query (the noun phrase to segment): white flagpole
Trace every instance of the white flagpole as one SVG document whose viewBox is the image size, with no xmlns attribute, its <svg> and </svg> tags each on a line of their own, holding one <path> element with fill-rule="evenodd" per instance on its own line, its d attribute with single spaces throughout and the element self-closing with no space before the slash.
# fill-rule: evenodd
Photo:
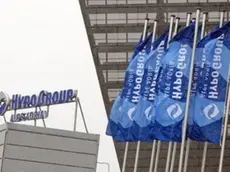
<svg viewBox="0 0 230 172">
<path fill-rule="evenodd" d="M 172 160 L 170 168 L 170 172 L 173 172 L 174 168 L 175 160 L 177 145 L 177 142 L 175 142 L 173 146 Z M 187 16 L 186 26 L 188 26 L 190 23 L 191 17 L 191 13 L 188 13 Z M 174 34 L 175 36 L 176 32 L 175 30 Z"/>
<path fill-rule="evenodd" d="M 157 28 L 158 20 L 154 20 L 153 29 L 152 43 L 154 43 L 154 42 L 156 38 L 157 32 L 156 33 Z M 151 51 L 153 48 L 153 46 L 151 46 Z"/>
<path fill-rule="evenodd" d="M 178 30 L 179 23 L 180 19 L 180 17 L 176 17 L 174 29 L 173 36 L 175 36 L 177 34 Z"/>
<path fill-rule="evenodd" d="M 187 170 L 188 161 L 190 148 L 191 142 L 191 140 L 189 139 L 187 140 L 186 149 L 185 155 L 184 170 L 182 171 L 186 172 Z M 202 27 L 201 34 L 201 40 L 204 36 L 205 27 L 206 21 L 207 13 L 205 13 L 207 12 L 203 13 Z"/>
<path fill-rule="evenodd" d="M 227 87 L 228 85 L 227 89 L 228 87 L 228 92 L 227 96 L 228 96 L 227 100 L 227 104 L 225 116 L 224 126 L 223 133 L 222 141 L 221 150 L 219 165 L 219 169 L 218 172 L 222 172 L 223 167 L 224 151 L 226 142 L 226 138 L 228 133 L 228 124 L 229 112 L 230 96 L 229 78 L 230 72 L 230 64 L 229 67 L 229 72 L 227 80 L 228 78 L 228 83 Z M 220 27 L 223 25 L 224 17 L 224 13 L 226 12 L 221 12 L 221 16 Z"/>
<path fill-rule="evenodd" d="M 174 142 L 173 146 L 172 159 L 170 167 L 170 172 L 174 172 L 173 171 L 175 160 L 176 150 L 177 146 L 177 142 Z M 173 36 L 175 36 L 177 34 L 179 22 L 180 18 L 178 17 L 176 17 L 174 31 Z"/>
<path fill-rule="evenodd" d="M 127 156 L 129 144 L 129 142 L 126 142 L 125 147 L 124 155 L 123 159 L 122 172 L 125 172 L 126 166 Z"/>
<path fill-rule="evenodd" d="M 123 161 L 122 168 L 122 172 L 125 172 L 126 168 L 127 157 L 129 145 L 129 142 L 126 142 L 125 144 L 125 148 Z M 142 40 L 144 40 L 146 35 L 147 28 L 149 19 L 146 18 L 145 20 L 143 32 Z"/>
<path fill-rule="evenodd" d="M 184 172 L 188 171 L 187 170 L 187 167 L 189 155 L 189 153 L 191 141 L 189 138 L 187 141 L 186 148 L 185 157 L 184 168 Z M 202 27 L 201 36 L 201 40 L 204 36 L 205 26 L 207 13 L 203 13 Z"/>
<path fill-rule="evenodd" d="M 181 145 L 180 156 L 179 163 L 178 172 L 182 172 L 183 161 L 184 157 L 184 150 L 186 139 L 187 126 L 188 118 L 189 109 L 190 99 L 190 95 L 192 83 L 193 74 L 194 62 L 196 49 L 197 37 L 198 33 L 198 29 L 200 14 L 200 9 L 197 9 L 196 16 L 195 32 L 194 36 L 193 45 L 191 61 L 190 66 L 190 70 L 188 86 L 187 96 L 186 103 L 185 114 L 183 122 L 182 135 L 182 140 Z"/>
<path fill-rule="evenodd" d="M 227 128 L 228 130 L 228 121 L 229 113 L 230 97 L 230 88 L 229 81 L 230 77 L 229 79 L 230 73 L 230 64 L 229 66 L 228 80 L 227 89 L 228 87 L 228 92 L 227 97 L 228 95 L 227 101 L 227 105 L 225 113 L 224 126 L 223 133 L 222 142 L 221 151 L 219 163 L 219 168 L 218 172 L 222 172 L 223 167 L 224 151 L 225 147 L 226 139 L 228 133 Z"/>
<path fill-rule="evenodd" d="M 204 145 L 203 153 L 202 160 L 201 172 L 205 172 L 206 159 L 208 146 L 208 142 L 205 142 Z M 224 12 L 221 12 L 220 18 L 220 22 L 219 27 L 222 27 L 224 19 Z"/>
<path fill-rule="evenodd" d="M 156 158 L 155 161 L 154 172 L 157 172 L 158 168 L 159 157 L 161 145 L 161 141 L 158 141 L 157 144 Z"/>
<path fill-rule="evenodd" d="M 187 26 L 190 24 L 191 20 L 192 13 L 191 12 L 187 14 L 187 18 L 186 25 Z"/>
<path fill-rule="evenodd" d="M 154 172 L 157 172 L 158 170 L 158 166 L 160 151 L 161 145 L 161 141 L 158 141 L 157 144 L 157 150 L 156 155 L 154 168 Z M 167 48 L 168 48 L 170 40 L 171 40 L 172 36 L 173 24 L 175 16 L 173 15 L 171 15 L 169 27 L 169 31 L 167 43 Z"/>
<path fill-rule="evenodd" d="M 156 140 L 153 141 L 152 150 L 150 162 L 149 172 L 152 172 L 153 168 L 153 164 L 155 155 L 156 145 Z M 155 41 L 156 33 L 157 26 L 158 22 L 157 20 L 154 20 L 153 32 L 153 36 L 152 43 Z M 150 48 L 153 49 L 153 46 Z"/>
<path fill-rule="evenodd" d="M 153 171 L 154 157 L 155 159 L 154 155 L 155 157 L 156 144 L 156 140 L 153 141 L 152 150 L 150 162 L 149 172 L 152 172 Z"/>
<path fill-rule="evenodd" d="M 220 22 L 219 27 L 222 27 L 223 26 L 224 18 L 225 11 L 222 11 L 220 15 Z"/>
<path fill-rule="evenodd" d="M 168 172 L 169 171 L 169 167 L 171 158 L 172 142 L 169 142 L 168 150 L 167 157 L 166 165 L 165 172 Z M 170 22 L 170 26 L 169 35 L 171 37 L 168 37 L 167 47 L 168 49 L 169 43 L 170 39 L 171 41 L 172 34 L 173 30 L 172 32 L 173 28 L 173 23 L 175 16 L 173 15 L 172 14 Z"/>
<path fill-rule="evenodd" d="M 173 172 L 174 168 L 175 160 L 177 145 L 177 142 L 175 142 L 173 146 L 172 159 L 172 161 L 170 167 L 170 172 Z M 188 13 L 187 16 L 186 26 L 188 26 L 190 23 L 192 13 Z M 177 31 L 176 29 L 174 32 L 174 35 L 176 35 Z"/>
<path fill-rule="evenodd" d="M 134 171 L 132 172 L 137 172 L 138 164 L 139 157 L 140 147 L 140 141 L 137 142 L 136 154 L 134 167 Z M 148 24 L 149 20 L 147 17 L 145 20 L 145 22 L 143 34 L 142 40 L 144 41 L 146 37 L 147 33 Z"/>
</svg>

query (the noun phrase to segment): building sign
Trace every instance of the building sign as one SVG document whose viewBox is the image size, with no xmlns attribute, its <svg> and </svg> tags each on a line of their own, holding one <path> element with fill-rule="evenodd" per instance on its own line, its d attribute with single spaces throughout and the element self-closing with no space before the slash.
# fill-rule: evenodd
<svg viewBox="0 0 230 172">
<path fill-rule="evenodd" d="M 75 98 L 76 94 L 74 90 L 70 89 L 69 90 L 65 90 L 52 92 L 42 91 L 37 95 L 36 94 L 23 96 L 18 94 L 13 95 L 11 99 L 9 97 L 5 92 L 0 92 L 0 115 L 3 116 L 7 110 L 8 111 L 17 110 L 31 108 L 36 108 L 36 110 L 31 112 L 21 113 L 12 114 L 11 117 L 10 121 L 13 122 L 17 122 L 30 120 L 43 119 L 48 117 L 48 115 L 47 111 L 41 110 L 37 110 L 39 109 L 35 107 L 48 106 L 58 104 L 69 103 L 74 101 L 73 98 Z"/>
<path fill-rule="evenodd" d="M 44 119 L 48 117 L 48 115 L 47 111 L 40 110 L 40 111 L 29 112 L 25 113 L 20 113 L 12 114 L 11 117 L 10 122 L 18 122 L 31 120 Z"/>
</svg>

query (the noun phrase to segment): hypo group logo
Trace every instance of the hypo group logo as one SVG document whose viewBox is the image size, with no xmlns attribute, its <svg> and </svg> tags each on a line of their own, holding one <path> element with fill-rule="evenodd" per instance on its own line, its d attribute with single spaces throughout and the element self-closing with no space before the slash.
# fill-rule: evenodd
<svg viewBox="0 0 230 172">
<path fill-rule="evenodd" d="M 219 112 L 220 112 L 217 106 L 213 103 L 210 104 L 204 108 L 203 112 L 204 114 L 207 118 L 208 119 L 210 120 L 218 116 Z"/>
<path fill-rule="evenodd" d="M 37 95 L 36 94 L 23 96 L 19 94 L 16 94 L 11 97 L 13 98 L 11 98 L 4 92 L 0 92 L 0 116 L 2 116 L 7 112 L 5 111 L 10 111 L 14 110 L 15 111 L 15 113 L 11 115 L 11 117 L 10 121 L 13 122 L 17 122 L 30 120 L 43 119 L 48 117 L 48 114 L 46 110 L 41 110 L 42 105 L 43 106 L 47 106 L 58 104 L 62 104 L 66 103 L 75 102 L 77 96 L 75 91 L 71 89 L 67 89 L 69 90 L 64 90 L 52 92 L 42 91 Z M 29 112 L 16 112 L 18 110 L 26 109 L 30 109 L 31 108 L 35 108 L 35 111 Z"/>
<path fill-rule="evenodd" d="M 153 116 L 152 112 L 151 114 L 152 106 L 149 106 L 145 111 L 144 113 L 147 120 L 150 121 L 151 121 L 151 120 Z"/>
<path fill-rule="evenodd" d="M 136 109 L 135 107 L 131 108 L 130 108 L 127 113 L 130 120 L 133 121 L 133 120 L 135 113 L 134 113 Z"/>
<path fill-rule="evenodd" d="M 167 108 L 167 112 L 170 118 L 174 120 L 175 119 L 176 119 L 180 116 L 181 116 L 183 112 L 180 106 L 176 103 L 177 104 L 173 104 Z"/>
<path fill-rule="evenodd" d="M 8 95 L 9 94 L 5 94 L 7 93 L 1 91 L 0 94 L 0 116 L 3 116 L 7 110 L 9 105 L 10 105 L 10 99 Z"/>
</svg>

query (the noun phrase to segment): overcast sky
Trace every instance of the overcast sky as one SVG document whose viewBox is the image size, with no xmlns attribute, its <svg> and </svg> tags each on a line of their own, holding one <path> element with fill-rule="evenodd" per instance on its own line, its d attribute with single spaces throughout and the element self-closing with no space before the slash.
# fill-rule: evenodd
<svg viewBox="0 0 230 172">
<path fill-rule="evenodd" d="M 111 172 L 118 172 L 120 171 L 112 139 L 104 135 L 107 122 L 106 114 L 92 56 L 78 1 L 74 0 L 2 0 L 0 3 L 0 47 L 1 79 L 0 90 L 6 91 L 10 95 L 17 93 L 29 95 L 32 94 L 38 94 L 40 90 L 52 91 L 66 89 L 78 89 L 88 127 L 90 132 L 100 134 L 100 144 L 99 157 L 98 161 L 102 161 L 110 163 L 111 167 Z M 74 107 L 73 103 L 68 105 L 54 106 L 50 108 L 50 116 L 47 120 L 47 126 L 53 128 L 57 128 L 69 130 L 73 130 Z M 97 172 L 107 172 L 107 165 L 98 165 Z M 85 131 L 80 117 L 78 123 L 78 131 Z M 8 120 L 12 113 L 7 113 Z M 33 122 L 26 123 L 32 125 Z M 42 125 L 41 121 L 37 124 Z"/>
</svg>

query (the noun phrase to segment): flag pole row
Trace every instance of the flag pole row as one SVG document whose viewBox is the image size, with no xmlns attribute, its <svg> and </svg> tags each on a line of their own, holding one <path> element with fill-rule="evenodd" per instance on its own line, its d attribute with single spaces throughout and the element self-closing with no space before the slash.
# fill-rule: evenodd
<svg viewBox="0 0 230 172">
<path fill-rule="evenodd" d="M 134 172 L 137 172 L 138 164 L 139 157 L 140 147 L 140 141 L 137 142 L 136 154 L 134 168 Z M 143 33 L 142 41 L 144 41 L 146 37 L 148 25 L 149 19 L 148 17 L 145 21 L 145 23 L 144 27 L 145 25 Z M 156 32 L 153 33 L 153 39 L 155 36 Z"/>
<path fill-rule="evenodd" d="M 203 11 L 202 23 L 200 33 L 199 32 L 199 28 L 201 9 L 197 9 L 196 14 L 196 18 L 192 20 L 194 24 L 194 35 L 193 37 L 189 69 L 188 76 L 188 80 L 186 97 L 185 104 L 184 116 L 182 120 L 182 124 L 181 141 L 179 159 L 178 172 L 186 172 L 187 170 L 191 140 L 187 136 L 188 124 L 189 120 L 190 108 L 191 102 L 190 101 L 193 95 L 191 95 L 193 84 L 195 59 L 198 40 L 198 36 L 202 40 L 205 36 L 205 29 L 207 18 L 208 13 Z M 224 152 L 227 134 L 229 106 L 230 100 L 230 90 L 228 86 L 229 84 L 230 64 L 229 67 L 229 71 L 227 81 L 227 85 L 225 101 L 226 105 L 225 110 L 225 116 L 223 122 L 222 136 L 222 140 L 219 165 L 219 172 L 222 172 L 223 164 Z M 159 157 L 161 148 L 161 142 L 165 140 L 157 139 L 152 140 L 152 148 L 150 161 L 149 168 L 149 172 L 157 172 L 158 170 Z M 173 172 L 174 170 L 176 153 L 177 149 L 177 141 L 168 141 L 168 149 L 166 162 L 165 167 L 165 172 Z M 171 41 L 177 34 L 179 28 L 179 24 L 180 18 L 174 16 L 176 15 L 171 15 L 170 20 L 168 32 L 168 36 L 166 45 L 166 49 L 168 49 Z M 125 143 L 125 148 L 122 167 L 122 172 L 126 171 L 127 158 L 129 146 L 129 139 L 124 139 Z M 133 172 L 138 172 L 138 165 L 141 142 L 139 139 L 137 143 L 135 159 Z M 205 140 L 204 145 L 202 159 L 201 172 L 205 172 L 205 166 L 208 146 L 208 142 Z M 157 31 L 158 21 L 154 19 L 151 44 L 151 52 L 153 49 L 153 45 L 156 40 L 156 35 Z M 149 20 L 147 17 L 145 20 L 144 27 L 141 40 L 143 42 L 147 39 L 148 33 L 148 28 Z M 224 19 L 224 11 L 220 13 L 220 19 L 219 28 L 223 27 Z M 186 27 L 187 27 L 191 24 L 192 12 L 187 14 Z M 128 112 L 128 116 L 133 122 L 132 116 L 130 108 Z M 112 135 L 111 133 L 107 135 Z"/>
</svg>

